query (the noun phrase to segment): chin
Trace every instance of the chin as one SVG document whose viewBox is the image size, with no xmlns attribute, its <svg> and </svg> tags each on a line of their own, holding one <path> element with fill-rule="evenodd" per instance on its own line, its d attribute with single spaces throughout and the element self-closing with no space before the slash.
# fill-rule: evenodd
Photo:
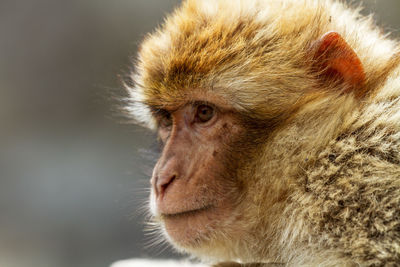
<svg viewBox="0 0 400 267">
<path fill-rule="evenodd" d="M 168 237 L 173 243 L 179 247 L 186 249 L 191 249 L 200 247 L 209 243 L 216 231 L 220 231 L 220 222 L 224 212 L 217 208 L 213 207 L 207 207 L 202 209 L 174 214 L 162 215 L 162 222 Z"/>
<path fill-rule="evenodd" d="M 161 223 L 165 231 L 165 235 L 172 245 L 181 252 L 185 252 L 207 261 L 222 260 L 228 260 L 237 257 L 237 248 L 234 240 L 239 240 L 243 229 L 239 229 L 237 224 L 241 216 L 235 216 L 235 211 L 224 208 L 211 207 L 198 210 L 170 215 L 161 215 Z"/>
</svg>

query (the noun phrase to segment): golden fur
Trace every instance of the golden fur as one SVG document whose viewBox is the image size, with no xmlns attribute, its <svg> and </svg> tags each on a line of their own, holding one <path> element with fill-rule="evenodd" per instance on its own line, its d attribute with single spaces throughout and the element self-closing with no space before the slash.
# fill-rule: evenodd
<svg viewBox="0 0 400 267">
<path fill-rule="evenodd" d="M 259 145 L 255 161 L 240 173 L 246 180 L 247 188 L 253 193 L 243 196 L 243 219 L 227 223 L 227 232 L 219 235 L 206 246 L 180 248 L 209 261 L 276 262 L 291 266 L 400 266 L 400 85 L 399 44 L 383 35 L 370 18 L 361 16 L 359 12 L 338 1 L 316 0 L 187 0 L 172 14 L 158 30 L 147 36 L 141 45 L 135 72 L 132 76 L 135 85 L 128 88 L 132 101 L 128 108 L 139 122 L 153 129 L 155 125 L 148 107 L 179 106 L 194 99 L 211 98 L 245 115 L 255 122 L 273 122 L 274 128 L 264 130 L 268 132 L 268 142 Z M 367 79 L 364 86 L 365 95 L 359 99 L 352 93 L 342 93 L 346 90 L 341 83 L 322 83 L 314 69 L 310 49 L 314 41 L 329 31 L 337 31 L 360 57 Z M 235 229 L 241 224 L 249 229 L 248 237 L 239 240 L 235 239 Z"/>
</svg>

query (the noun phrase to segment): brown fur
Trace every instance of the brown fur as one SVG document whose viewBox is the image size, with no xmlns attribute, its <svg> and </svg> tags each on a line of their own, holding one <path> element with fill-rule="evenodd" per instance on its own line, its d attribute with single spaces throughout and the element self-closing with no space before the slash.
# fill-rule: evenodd
<svg viewBox="0 0 400 267">
<path fill-rule="evenodd" d="M 248 159 L 237 166 L 237 177 L 242 180 L 244 192 L 232 221 L 227 217 L 225 232 L 217 234 L 204 246 L 179 248 L 211 262 L 237 260 L 243 263 L 282 263 L 289 266 L 400 266 L 400 75 L 398 43 L 383 36 L 370 20 L 342 3 L 328 0 L 219 0 L 187 0 L 166 20 L 162 27 L 145 39 L 141 46 L 134 76 L 135 86 L 128 89 L 132 97 L 131 108 L 138 122 L 154 128 L 154 121 L 148 108 L 179 107 L 190 101 L 206 99 L 227 107 L 241 115 L 251 138 L 241 143 Z M 366 79 L 363 89 L 366 93 L 360 98 L 346 89 L 342 83 L 326 81 L 322 84 L 310 51 L 313 42 L 328 31 L 337 31 L 358 55 L 364 68 Z M 245 228 L 246 235 L 239 234 Z"/>
</svg>

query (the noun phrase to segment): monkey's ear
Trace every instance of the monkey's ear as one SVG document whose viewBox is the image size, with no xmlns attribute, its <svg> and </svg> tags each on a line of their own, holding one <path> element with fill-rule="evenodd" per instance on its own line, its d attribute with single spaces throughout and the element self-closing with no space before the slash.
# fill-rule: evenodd
<svg viewBox="0 0 400 267">
<path fill-rule="evenodd" d="M 355 52 L 339 33 L 335 32 L 328 32 L 312 44 L 311 50 L 314 53 L 313 58 L 315 67 L 317 72 L 321 73 L 321 78 L 330 80 L 331 79 L 344 83 L 346 86 L 345 92 L 353 91 L 357 97 L 361 97 L 364 93 L 365 75 L 363 66 L 359 58 Z"/>
</svg>

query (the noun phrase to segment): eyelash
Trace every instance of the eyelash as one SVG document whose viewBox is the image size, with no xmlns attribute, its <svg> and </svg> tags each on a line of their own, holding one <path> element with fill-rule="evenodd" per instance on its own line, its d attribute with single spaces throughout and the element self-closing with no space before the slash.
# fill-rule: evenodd
<svg viewBox="0 0 400 267">
<path fill-rule="evenodd" d="M 160 127 L 167 128 L 171 126 L 172 122 L 172 118 L 171 113 L 166 110 L 162 109 L 161 109 L 156 112 L 156 114 L 157 120 Z"/>
</svg>

